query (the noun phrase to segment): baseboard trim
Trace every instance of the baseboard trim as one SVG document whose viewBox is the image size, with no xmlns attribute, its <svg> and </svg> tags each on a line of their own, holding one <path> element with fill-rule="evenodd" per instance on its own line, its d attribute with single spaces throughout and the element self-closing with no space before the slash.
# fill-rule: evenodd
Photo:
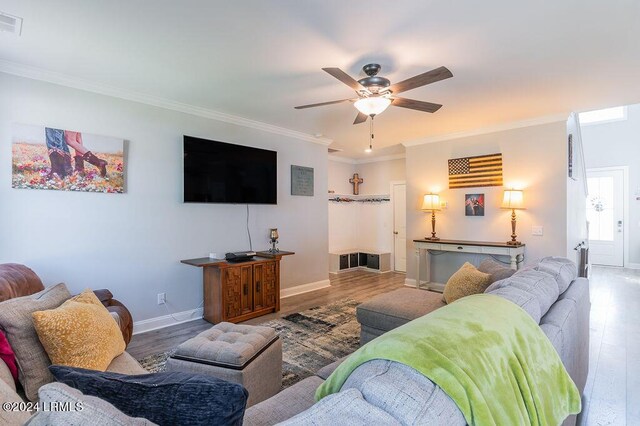
<svg viewBox="0 0 640 426">
<path fill-rule="evenodd" d="M 626 264 L 625 268 L 632 269 L 640 269 L 640 263 L 627 263 L 627 266 Z"/>
<path fill-rule="evenodd" d="M 297 295 L 314 291 L 325 288 L 330 287 L 330 279 L 318 281 L 280 290 L 280 298 L 285 298 Z"/>
<path fill-rule="evenodd" d="M 166 315 L 134 322 L 133 331 L 133 335 L 135 335 L 147 332 L 164 328 L 170 326 L 184 323 L 200 319 L 203 317 L 203 308 L 199 308 L 176 313 L 171 315 Z M 179 319 L 182 317 L 186 319 Z M 173 318 L 179 318 L 177 320 Z"/>
<path fill-rule="evenodd" d="M 411 287 L 415 288 L 416 286 L 416 281 L 415 279 L 405 278 L 404 286 Z"/>
</svg>

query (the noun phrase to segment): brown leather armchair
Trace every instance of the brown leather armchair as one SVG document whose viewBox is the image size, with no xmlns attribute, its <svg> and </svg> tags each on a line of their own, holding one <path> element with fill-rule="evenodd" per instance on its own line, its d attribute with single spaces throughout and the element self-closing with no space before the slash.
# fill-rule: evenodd
<svg viewBox="0 0 640 426">
<path fill-rule="evenodd" d="M 0 302 L 13 298 L 30 295 L 39 292 L 45 288 L 41 280 L 33 270 L 21 264 L 8 263 L 6 264 L 0 264 Z M 117 313 L 120 321 L 120 326 L 123 337 L 126 344 L 130 342 L 132 336 L 133 324 L 132 316 L 129 311 L 122 303 L 115 299 L 110 291 L 106 289 L 101 289 L 94 292 L 103 305 L 111 312 Z"/>
</svg>

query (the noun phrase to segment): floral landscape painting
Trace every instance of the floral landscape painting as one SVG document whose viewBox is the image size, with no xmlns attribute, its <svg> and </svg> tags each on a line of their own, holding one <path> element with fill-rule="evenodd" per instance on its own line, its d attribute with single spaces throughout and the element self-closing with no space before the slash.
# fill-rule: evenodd
<svg viewBox="0 0 640 426">
<path fill-rule="evenodd" d="M 48 189 L 53 190 L 117 193 L 124 193 L 124 140 L 50 127 L 19 124 L 14 124 L 12 146 L 12 187 L 24 189 Z"/>
</svg>

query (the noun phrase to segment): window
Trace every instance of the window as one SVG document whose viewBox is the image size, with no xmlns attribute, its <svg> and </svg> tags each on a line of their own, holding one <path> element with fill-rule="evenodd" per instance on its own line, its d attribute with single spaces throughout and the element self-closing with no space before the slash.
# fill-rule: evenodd
<svg viewBox="0 0 640 426">
<path fill-rule="evenodd" d="M 605 123 L 610 122 L 626 120 L 627 118 L 627 106 L 619 106 L 621 107 L 616 107 L 604 109 L 585 112 L 579 114 L 579 120 L 581 125 L 588 125 Z"/>
</svg>

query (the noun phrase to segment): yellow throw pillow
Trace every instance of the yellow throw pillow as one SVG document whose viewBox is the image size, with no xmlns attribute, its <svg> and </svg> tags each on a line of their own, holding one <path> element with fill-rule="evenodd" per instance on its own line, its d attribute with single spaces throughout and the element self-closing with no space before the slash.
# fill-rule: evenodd
<svg viewBox="0 0 640 426">
<path fill-rule="evenodd" d="M 491 275 L 479 271 L 467 261 L 461 268 L 450 277 L 445 286 L 443 296 L 445 303 L 451 303 L 458 299 L 469 295 L 483 293 L 491 283 Z"/>
<path fill-rule="evenodd" d="M 35 312 L 32 314 L 34 325 L 40 341 L 53 364 L 96 370 L 105 371 L 115 357 L 123 353 L 126 346 L 119 327 L 114 319 L 91 290 L 86 290 L 80 294 L 71 298 L 55 309 Z"/>
</svg>

